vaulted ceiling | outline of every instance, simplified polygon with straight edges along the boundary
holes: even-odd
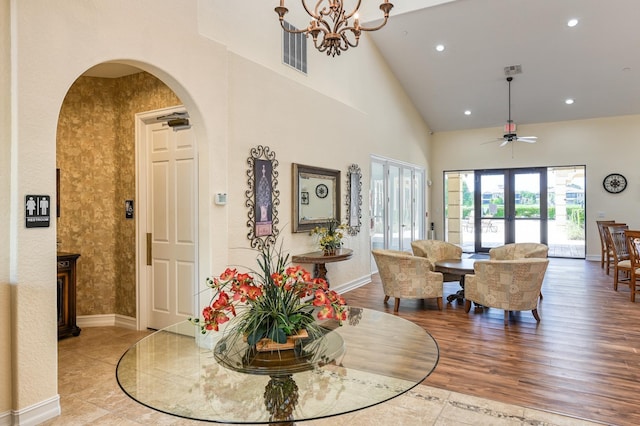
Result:
[[[508,90],[504,67],[520,65],[523,73],[514,76],[511,89],[511,117],[518,125],[622,115],[640,114],[640,0],[391,0],[395,5],[387,25],[362,41],[375,43],[430,128],[433,132],[504,126],[508,117]],[[137,71],[118,64],[104,64],[89,71],[86,75],[114,77]],[[363,2],[363,21],[379,18],[378,0]],[[566,24],[572,18],[579,22],[572,28]],[[442,52],[435,50],[438,44],[445,46]],[[569,98],[575,101],[570,106],[564,102]]]
[[[517,124],[549,122],[633,114],[640,114],[640,0],[390,0],[398,5],[385,28],[369,34],[433,132],[504,126],[508,113],[508,89],[504,70],[506,66],[521,65],[522,73],[514,76],[511,89],[512,117]],[[569,27],[566,23],[573,18],[578,20],[577,26]],[[441,52],[435,51],[439,43],[446,48]],[[569,97],[575,101],[571,106],[564,103]],[[417,10],[407,11],[410,2]]]

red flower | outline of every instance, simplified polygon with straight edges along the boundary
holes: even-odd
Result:
[[[325,292],[321,289],[317,289],[315,292],[315,296],[313,302],[313,306],[318,306],[329,305],[330,303]]]
[[[211,306],[208,306],[203,309],[204,327],[207,330],[212,330],[219,331],[219,324],[225,323],[229,320],[228,316],[223,312],[218,310],[214,310]]]
[[[229,297],[227,293],[223,291],[219,294],[218,298],[210,305],[216,310],[221,310],[226,308],[229,304]]]
[[[345,320],[347,319],[347,312],[344,308],[340,308],[335,310],[334,318],[335,318],[341,323]]]
[[[236,269],[227,268],[220,276],[220,279],[224,281],[227,281],[231,279],[236,275],[237,271]]]
[[[297,265],[298,266],[292,266],[286,269],[286,275],[292,276],[297,275],[301,272],[299,271],[304,271],[304,270],[301,266]]]
[[[313,278],[312,282],[317,286],[318,286],[324,290],[326,290],[330,287],[329,286],[325,279],[319,278]]]
[[[318,313],[317,315],[318,319],[322,320],[334,318],[334,310],[332,306],[330,305],[325,305]]]
[[[207,306],[203,309],[202,314],[205,322],[209,322],[212,320],[214,311],[210,306]]]
[[[228,321],[229,321],[229,317],[222,312],[220,311],[214,311],[214,317],[213,317],[211,322],[207,323],[206,328],[207,330],[211,330],[218,331],[219,329],[219,324],[222,324]]]
[[[242,274],[237,274],[236,278],[238,282],[242,285],[243,284],[252,284],[253,282],[253,277],[246,273],[240,273]]]
[[[261,288],[257,286],[249,286],[248,290],[247,291],[247,295],[248,299],[252,300],[256,300],[258,297],[262,296],[263,293]]]
[[[280,287],[282,287],[284,281],[284,277],[281,275],[275,272],[271,274],[271,278],[275,286]]]

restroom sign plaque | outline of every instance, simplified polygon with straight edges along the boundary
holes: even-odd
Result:
[[[27,228],[49,227],[50,225],[51,200],[49,195],[25,195],[25,219]]]

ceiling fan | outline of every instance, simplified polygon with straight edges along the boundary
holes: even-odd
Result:
[[[510,76],[506,78],[508,85],[508,119],[507,123],[504,127],[504,134],[502,138],[497,138],[498,141],[502,141],[499,147],[503,147],[510,143],[515,142],[534,143],[538,140],[536,136],[518,136],[516,133],[516,125],[511,118],[511,82],[514,78]]]

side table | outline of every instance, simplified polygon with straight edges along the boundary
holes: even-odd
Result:
[[[292,256],[291,260],[295,263],[314,264],[314,277],[325,279],[329,283],[327,275],[326,263],[338,262],[350,259],[354,252],[350,249],[343,248],[336,251],[336,253],[332,255],[325,255],[323,251],[318,251]]]

